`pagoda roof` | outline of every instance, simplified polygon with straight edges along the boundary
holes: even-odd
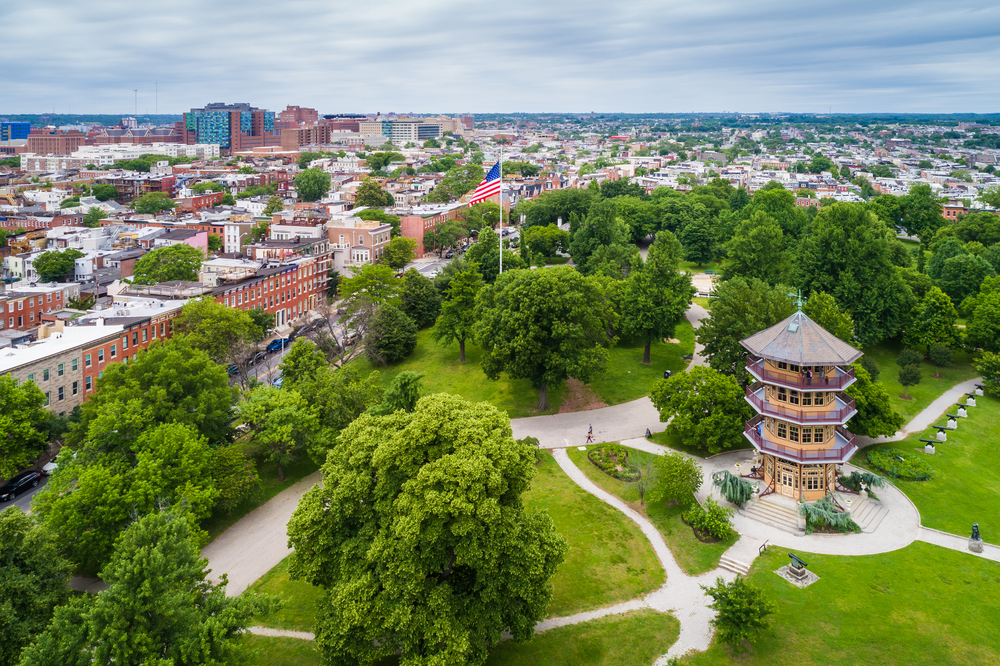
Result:
[[[799,311],[777,324],[742,340],[741,344],[753,354],[768,359],[793,363],[799,365],[846,365],[852,363],[862,356],[862,352],[827,331],[803,313]]]

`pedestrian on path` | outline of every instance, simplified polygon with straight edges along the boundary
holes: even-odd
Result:
[[[587,436],[586,443],[592,443],[593,441],[593,428],[590,424]]]

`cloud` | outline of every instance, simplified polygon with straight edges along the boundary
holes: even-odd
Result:
[[[798,3],[668,0],[613,3],[589,0],[537,2],[406,2],[375,0],[366,3],[305,0],[287,2],[184,0],[166,3],[48,1],[44,3],[5,3],[6,25],[4,67],[0,77],[0,113],[62,112],[131,113],[134,88],[139,90],[139,112],[180,112],[213,101],[243,101],[276,111],[292,103],[331,112],[621,111],[626,112],[752,111],[919,112],[996,111],[1000,45],[1000,7],[979,2],[849,2],[823,6]]]

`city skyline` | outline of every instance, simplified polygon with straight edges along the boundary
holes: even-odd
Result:
[[[749,7],[728,1],[694,6],[673,3],[635,3],[610,9],[593,3],[505,4],[438,3],[431,7],[399,3],[337,12],[310,0],[283,5],[280,12],[263,3],[210,7],[183,0],[164,8],[102,2],[100,15],[86,5],[8,6],[5,12],[11,31],[0,113],[178,113],[209,100],[245,101],[276,110],[291,102],[328,112],[404,109],[421,114],[452,108],[458,112],[693,112],[910,113],[989,112],[997,108],[997,53],[1000,48],[1000,8],[975,3],[891,3],[874,8],[857,2],[837,7],[836,12],[804,15],[790,3],[772,2]],[[61,45],[59,49],[38,49],[44,43]]]

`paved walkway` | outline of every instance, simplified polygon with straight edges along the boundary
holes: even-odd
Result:
[[[857,437],[860,446],[868,446],[879,443],[900,441],[911,435],[922,432],[932,425],[944,425],[947,413],[954,413],[954,410],[959,402],[965,402],[965,394],[974,392],[977,384],[982,384],[983,379],[979,377],[959,383],[945,392],[919,413],[901,430],[891,436],[880,437],[876,438]]]
[[[218,581],[223,573],[228,575],[227,596],[238,596],[250,585],[283,560],[292,551],[287,545],[286,525],[305,492],[321,481],[321,473],[317,471],[281,492],[269,501],[239,520],[203,549],[202,556],[208,559],[211,580]]]

